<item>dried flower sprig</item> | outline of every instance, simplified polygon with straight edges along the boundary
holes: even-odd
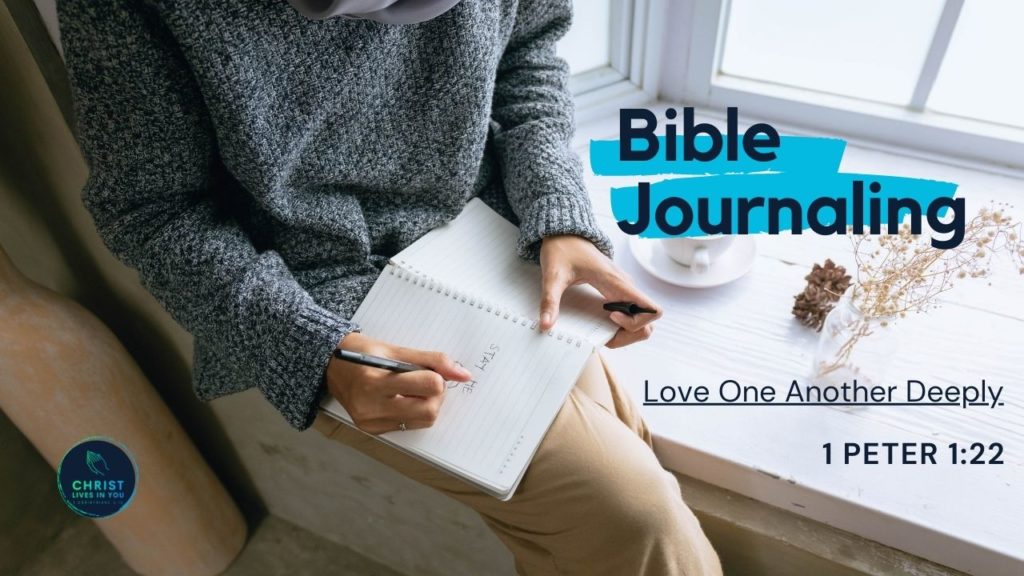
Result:
[[[947,249],[935,248],[926,237],[912,234],[910,224],[904,223],[897,234],[876,236],[864,235],[851,235],[856,266],[855,277],[851,287],[851,299],[861,315],[855,325],[847,327],[850,336],[831,361],[818,366],[818,375],[824,375],[846,365],[857,341],[872,334],[872,325],[887,326],[891,319],[928,311],[939,306],[939,296],[953,287],[957,281],[972,278],[984,278],[990,276],[993,257],[1000,255],[1008,256],[1018,269],[1024,275],[1024,241],[1022,237],[1022,226],[1005,213],[1005,205],[996,205],[991,208],[983,208],[965,224],[964,237],[958,246]]]

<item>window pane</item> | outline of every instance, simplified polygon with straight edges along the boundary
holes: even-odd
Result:
[[[943,6],[943,0],[847,0],[823,2],[819,0],[731,0],[721,70],[727,74],[847,96],[903,105],[909,103]]]
[[[1019,61],[1024,54],[1024,33],[1020,30],[1024,19],[1024,3],[1017,0],[985,0],[965,3],[927,105],[932,110],[1009,125],[1024,126],[1024,72]]]
[[[610,65],[611,0],[573,0],[573,22],[571,28],[558,44],[557,49],[558,54],[567,60],[573,75]]]

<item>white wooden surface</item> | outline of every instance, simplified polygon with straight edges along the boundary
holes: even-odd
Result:
[[[657,436],[656,449],[666,467],[971,574],[1024,575],[1024,375],[1024,280],[1009,263],[997,267],[991,280],[967,280],[945,297],[942,309],[900,322],[901,347],[887,374],[893,384],[912,378],[943,386],[987,383],[1004,386],[1005,405],[996,409],[947,407],[870,407],[846,411],[833,407],[643,407],[643,414]],[[758,237],[759,257],[751,273],[729,286],[701,291],[672,286],[648,276],[629,255],[625,237],[613,223],[608,195],[610,187],[635,183],[635,179],[587,177],[601,223],[617,243],[616,261],[667,310],[650,342],[604,354],[638,404],[643,401],[643,382],[717,387],[726,378],[745,384],[772,385],[783,394],[792,379],[807,377],[817,334],[799,325],[791,315],[792,296],[802,290],[809,266],[828,257],[851,268],[851,254],[847,238],[811,236]],[[942,179],[958,183],[971,214],[990,200],[1023,204],[1024,181],[850,145],[841,170]],[[939,446],[939,465],[825,465],[822,444],[826,442],[933,442]],[[951,466],[946,443],[1002,442],[1004,466]],[[586,165],[588,139],[615,137],[614,121],[581,127],[578,149]],[[1009,210],[1019,220],[1024,220],[1024,205]]]

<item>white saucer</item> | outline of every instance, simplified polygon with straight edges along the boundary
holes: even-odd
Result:
[[[712,263],[708,271],[699,273],[672,260],[662,248],[660,240],[654,239],[646,239],[635,236],[629,238],[630,251],[635,259],[648,273],[661,280],[675,285],[692,288],[707,288],[723,285],[741,277],[751,269],[756,259],[756,242],[752,236],[738,235],[728,250]]]

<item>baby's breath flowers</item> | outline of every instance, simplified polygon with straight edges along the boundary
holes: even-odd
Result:
[[[1022,238],[1022,226],[1005,213],[1004,205],[995,205],[990,208],[983,208],[965,224],[964,237],[958,246],[947,249],[933,247],[928,238],[912,234],[910,224],[904,223],[897,234],[872,236],[868,235],[851,235],[856,266],[848,296],[860,314],[858,320],[843,330],[845,339],[831,359],[818,362],[817,371],[821,376],[846,366],[857,342],[873,333],[877,327],[886,328],[893,320],[937,308],[941,294],[951,289],[958,281],[989,277],[993,259],[1000,255],[1010,257],[1020,274],[1024,274],[1024,242]]]

